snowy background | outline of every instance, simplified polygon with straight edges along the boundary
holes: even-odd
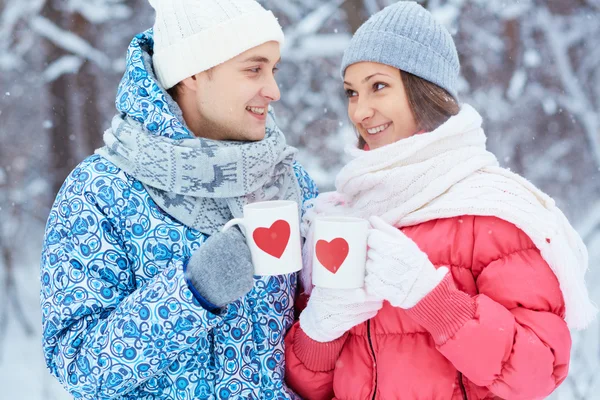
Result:
[[[56,191],[72,167],[100,145],[101,135],[114,111],[114,94],[124,67],[125,50],[132,36],[152,25],[153,12],[146,0],[0,0],[0,399],[50,400],[70,398],[46,371],[41,351],[38,269],[43,227]],[[451,30],[460,52],[463,78],[460,87],[461,100],[470,103],[483,114],[490,147],[505,166],[520,173],[554,197],[581,234],[590,249],[589,288],[596,303],[600,303],[600,178],[600,0],[432,0],[422,2]],[[343,147],[353,140],[338,70],[341,54],[353,32],[368,16],[394,0],[266,0],[261,2],[276,13],[285,29],[287,41],[278,78],[283,98],[275,107],[279,121],[290,142],[299,148],[301,161],[323,189],[331,188],[333,177],[344,162]],[[600,399],[600,329],[598,321],[586,331],[574,335],[570,378],[553,394],[554,399]]]

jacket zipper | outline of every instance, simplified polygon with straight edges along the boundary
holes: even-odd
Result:
[[[458,374],[459,385],[462,393],[463,400],[468,400],[466,389],[463,382],[463,375],[460,371]]]
[[[367,322],[367,335],[370,349],[374,364],[375,381],[375,385],[372,400],[375,400],[377,391],[377,371],[376,358],[371,338],[371,324],[369,319]]]

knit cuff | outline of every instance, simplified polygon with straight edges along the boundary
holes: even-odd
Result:
[[[294,352],[299,360],[303,363],[306,368],[314,372],[327,372],[334,369],[336,362],[348,336],[348,331],[339,338],[332,341],[323,343],[315,341],[308,336],[299,326],[294,335]]]
[[[439,346],[443,345],[448,339],[452,338],[459,329],[468,321],[474,318],[476,311],[476,302],[467,294],[457,289],[453,279],[452,274],[448,273],[438,286],[413,307],[406,310],[413,320],[421,325],[433,336],[435,343]]]

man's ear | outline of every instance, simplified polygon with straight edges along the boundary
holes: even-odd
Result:
[[[190,90],[194,92],[198,91],[198,84],[199,82],[197,78],[197,75],[193,75],[193,76],[183,79],[180,84],[183,85],[186,90]]]

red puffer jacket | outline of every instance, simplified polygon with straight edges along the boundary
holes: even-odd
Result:
[[[497,218],[465,216],[432,221],[401,229],[424,251],[435,266],[448,266],[451,272],[438,286],[414,307],[408,310],[392,307],[387,301],[376,317],[353,328],[339,339],[328,343],[318,343],[309,338],[296,323],[286,337],[286,379],[289,386],[305,399],[373,400],[418,399],[543,399],[556,388],[567,376],[572,338],[564,320],[564,302],[557,279],[528,236],[513,225]]]

